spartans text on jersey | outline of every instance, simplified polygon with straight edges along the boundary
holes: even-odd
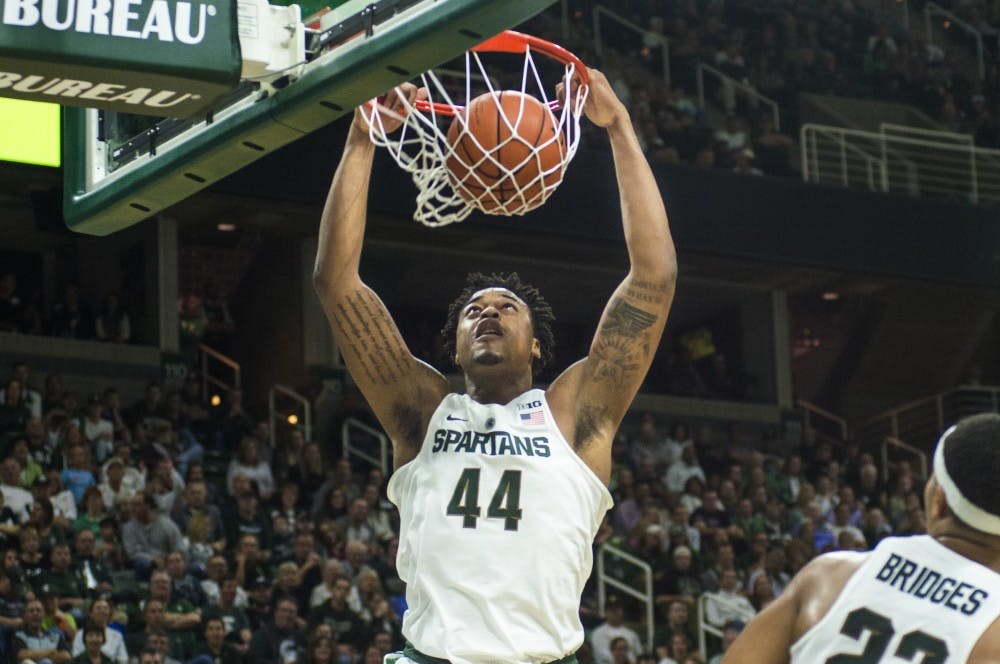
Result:
[[[455,452],[476,453],[492,456],[529,456],[548,458],[551,454],[547,436],[516,436],[504,431],[475,432],[471,431],[459,431],[451,429],[437,429],[434,433],[434,443],[431,449],[432,453],[445,452]]]

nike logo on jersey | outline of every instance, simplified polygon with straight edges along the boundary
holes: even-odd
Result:
[[[463,418],[456,417],[450,414],[446,415],[446,420],[451,421],[468,421],[467,419]]]

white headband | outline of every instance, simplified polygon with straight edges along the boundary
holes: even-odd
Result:
[[[944,460],[944,449],[947,438],[957,428],[953,426],[943,433],[938,443],[934,454],[933,469],[937,484],[943,489],[950,509],[958,518],[975,529],[994,535],[1000,535],[1000,516],[988,512],[969,501],[962,493],[949,474]]]

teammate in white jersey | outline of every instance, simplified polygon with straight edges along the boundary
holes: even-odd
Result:
[[[943,433],[935,452],[932,474],[924,494],[928,535],[884,538],[873,551],[865,553],[837,552],[818,557],[797,575],[778,599],[753,620],[727,652],[722,664],[824,664],[918,662],[925,664],[995,664],[1000,661],[1000,496],[996,483],[1000,472],[1000,415],[988,414],[968,418]]]
[[[584,637],[577,613],[583,585],[591,570],[592,537],[611,502],[606,486],[610,476],[612,438],[651,364],[673,299],[677,268],[664,205],[625,108],[602,73],[590,69],[590,92],[584,110],[588,120],[607,130],[614,155],[630,269],[606,307],[587,356],[566,369],[546,390],[533,390],[533,368],[552,355],[551,312],[537,291],[513,277],[476,279],[448,313],[455,362],[465,375],[466,395],[455,395],[441,373],[411,356],[382,301],[362,282],[358,275],[373,151],[362,113],[356,113],[342,159],[334,177],[321,222],[314,283],[348,369],[392,441],[395,472],[389,491],[401,511],[401,538],[397,567],[407,584],[407,611],[404,617],[405,658],[417,662],[571,662]],[[403,85],[402,92],[413,100],[427,91]],[[399,106],[391,92],[385,104]]]

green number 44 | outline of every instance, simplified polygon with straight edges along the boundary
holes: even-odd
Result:
[[[522,516],[522,511],[519,506],[520,498],[521,470],[506,470],[502,475],[487,510],[486,518],[501,518],[505,520],[504,528],[508,531],[518,531],[518,522]],[[464,528],[477,528],[477,520],[481,515],[479,500],[480,468],[466,468],[460,476],[448,505],[446,513],[450,516],[462,516]]]

